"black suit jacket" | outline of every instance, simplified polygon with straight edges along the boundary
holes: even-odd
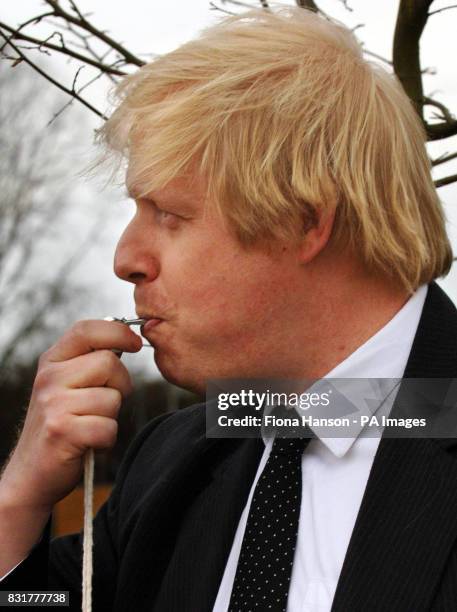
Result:
[[[112,496],[95,518],[94,581],[94,611],[211,612],[220,584],[235,532],[263,450],[263,440],[244,439],[228,440],[205,439],[204,407],[200,405],[152,421],[133,442],[121,469]],[[345,559],[331,612],[386,612],[457,611],[457,442],[453,439],[381,439]],[[457,310],[436,284],[431,284],[405,373],[406,377],[457,378]],[[70,590],[73,610],[80,610],[81,537],[72,536],[53,540],[48,555],[46,537],[25,563],[8,577],[2,588],[60,588]]]

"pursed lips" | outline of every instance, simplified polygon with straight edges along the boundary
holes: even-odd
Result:
[[[146,320],[145,324],[141,326],[141,333],[145,336],[150,331],[164,321],[159,317],[151,315],[146,315],[143,313],[138,313],[138,316]]]

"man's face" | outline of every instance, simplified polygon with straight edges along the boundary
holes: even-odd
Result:
[[[146,325],[143,333],[155,349],[155,360],[164,377],[177,385],[203,393],[206,379],[218,377],[260,377],[284,375],[284,350],[293,340],[288,331],[288,319],[301,315],[293,309],[293,288],[300,274],[300,266],[293,250],[279,243],[270,243],[269,248],[243,247],[209,203],[205,211],[204,186],[201,180],[176,179],[159,191],[148,194],[148,198],[136,198],[136,214],[121,237],[115,256],[115,272],[120,277],[135,284],[135,300],[138,317],[161,318],[160,323]],[[135,193],[135,185],[129,185],[130,192]]]

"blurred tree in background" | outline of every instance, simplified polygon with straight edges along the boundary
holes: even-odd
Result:
[[[13,70],[4,63],[0,63],[0,290],[2,297],[0,304],[0,318],[2,322],[0,356],[1,369],[0,380],[13,376],[18,365],[30,362],[40,348],[52,339],[52,333],[58,322],[64,323],[73,317],[81,301],[88,298],[72,277],[72,271],[82,256],[86,255],[93,241],[98,221],[95,217],[92,221],[92,230],[78,241],[68,225],[70,209],[75,204],[73,194],[68,189],[68,179],[71,173],[71,164],[65,154],[76,134],[76,127],[69,124],[70,116],[63,116],[49,123],[49,119],[62,100],[30,70]],[[72,233],[71,248],[61,244],[56,248],[57,230],[67,225],[66,231]],[[21,101],[11,105],[11,99]]]
[[[80,257],[89,249],[92,233],[71,244],[71,249],[56,246],[57,228],[66,222],[72,201],[67,189],[69,165],[63,153],[70,145],[75,133],[64,116],[49,124],[49,119],[62,103],[61,97],[53,91],[31,70],[12,70],[4,61],[0,66],[0,288],[2,298],[0,302],[0,392],[1,396],[0,431],[0,461],[9,448],[22,407],[26,405],[35,370],[36,360],[43,347],[51,343],[55,329],[72,319],[79,303],[88,297],[72,277],[72,271]]]

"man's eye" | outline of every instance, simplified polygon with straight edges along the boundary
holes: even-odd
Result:
[[[182,219],[179,215],[175,214],[163,209],[159,209],[156,205],[155,210],[156,217],[160,223],[164,223],[169,227],[176,227]]]
[[[160,208],[154,200],[147,198],[138,198],[136,201],[138,206],[144,205],[148,208],[152,208],[157,223],[163,223],[166,227],[173,228],[177,227],[181,221],[185,218],[178,214],[162,208]]]
[[[158,208],[156,208],[156,214],[162,219],[173,218],[173,217],[177,218],[179,217],[175,214],[165,210]]]

